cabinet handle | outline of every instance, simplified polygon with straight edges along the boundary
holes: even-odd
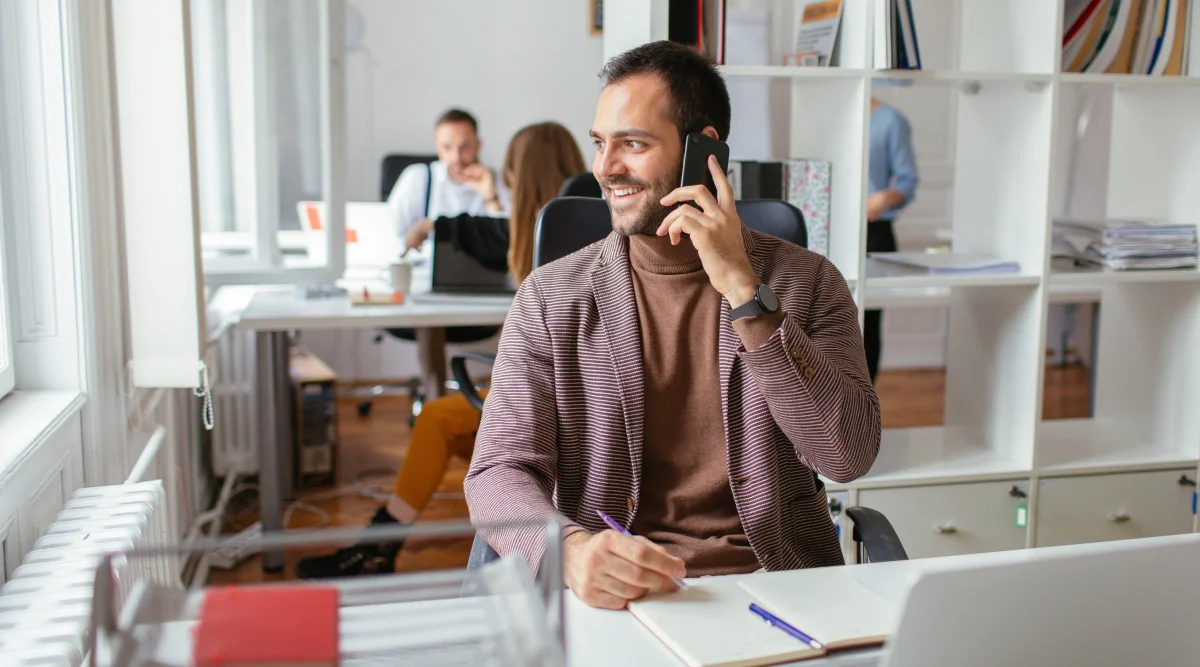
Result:
[[[1189,486],[1196,487],[1197,483],[1195,480],[1191,479],[1185,474],[1181,474],[1181,475],[1177,483],[1182,486]]]
[[[1122,510],[1122,511],[1111,513],[1107,516],[1108,520],[1115,523],[1124,523],[1129,521],[1131,517],[1126,511]]]
[[[936,529],[939,534],[945,534],[943,535],[953,534],[957,532],[957,528],[953,524],[949,523],[945,523],[936,526]]]
[[[1016,498],[1027,498],[1027,493],[1019,488],[1019,486],[1014,484],[1009,491],[1009,496]]]

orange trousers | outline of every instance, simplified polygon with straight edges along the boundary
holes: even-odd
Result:
[[[418,512],[423,510],[442,481],[451,457],[457,455],[469,460],[473,452],[475,437],[482,416],[461,393],[453,393],[426,403],[415,421],[407,455],[394,483],[394,493]]]

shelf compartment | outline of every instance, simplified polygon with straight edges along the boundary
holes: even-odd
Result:
[[[1088,268],[1065,269],[1053,267],[1050,276],[1050,286],[1102,286],[1112,284],[1135,283],[1163,283],[1200,281],[1200,269],[1108,271]]]
[[[1028,466],[1003,454],[968,435],[946,427],[921,427],[902,429],[883,429],[879,457],[868,474],[852,484],[860,488],[920,484],[999,477],[1028,474]]]
[[[1193,461],[1200,456],[1200,360],[1200,281],[1158,283],[1148,282],[1106,284],[1100,302],[1093,373],[1095,377],[1092,418],[1087,420],[1043,421],[1039,424],[1036,467],[1058,470],[1155,466]]]
[[[812,78],[819,79],[862,79],[866,74],[866,70],[836,67],[808,67],[768,65],[725,65],[718,68],[725,77],[783,78],[806,79]]]
[[[1118,422],[1090,419],[1043,421],[1038,434],[1039,472],[1047,473],[1098,472],[1154,469],[1169,467],[1196,466],[1198,453],[1185,447],[1153,442],[1135,430],[1131,433]]]
[[[935,289],[962,286],[1028,286],[1040,284],[1041,278],[1036,274],[1026,272],[1016,273],[976,273],[932,274],[924,270],[868,258],[866,265],[866,279],[868,288],[882,288]]]
[[[1122,87],[1191,87],[1200,86],[1200,77],[1184,76],[1155,76],[1140,74],[1104,73],[1080,73],[1070,72],[1059,74],[1060,82],[1067,84],[1091,84]]]

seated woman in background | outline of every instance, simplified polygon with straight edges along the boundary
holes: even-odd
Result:
[[[405,241],[410,248],[419,246],[431,232],[442,238],[450,238],[484,265],[509,272],[518,286],[532,271],[533,239],[537,214],[558,192],[566,179],[587,170],[580,150],[568,130],[558,123],[546,122],[524,127],[508,144],[503,169],[504,184],[512,191],[511,219],[464,215],[415,222]],[[439,486],[452,456],[471,457],[481,414],[457,392],[426,403],[414,424],[408,452],[394,485],[394,495],[375,514],[370,524],[413,524]],[[327,555],[302,559],[295,570],[298,577],[311,579],[391,573],[402,542],[382,544],[360,543]]]

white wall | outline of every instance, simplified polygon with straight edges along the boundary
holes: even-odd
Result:
[[[550,119],[566,125],[578,139],[586,161],[593,157],[588,135],[599,90],[597,74],[602,64],[602,37],[590,35],[588,1],[578,0],[348,0],[347,9],[361,11],[365,32],[362,42],[347,56],[348,200],[377,200],[381,159],[390,152],[433,152],[432,125],[437,116],[449,106],[463,106],[480,120],[484,162],[498,167],[509,139],[521,126]]]
[[[588,135],[600,89],[597,75],[603,63],[603,39],[590,34],[588,1],[573,0],[347,0],[347,13],[359,12],[365,31],[359,44],[351,46],[346,62],[347,145],[347,200],[372,201],[379,199],[380,162],[386,153],[433,153],[433,122],[446,109],[454,105],[468,110],[479,119],[484,163],[499,167],[510,137],[524,125],[547,120],[558,121],[573,132],[588,163],[594,154]],[[387,338],[382,346],[373,343],[374,332],[306,332],[303,343],[331,366],[342,380],[416,377],[419,371],[415,344]],[[494,351],[495,340],[470,349]],[[354,16],[347,16],[348,26],[357,23]]]

